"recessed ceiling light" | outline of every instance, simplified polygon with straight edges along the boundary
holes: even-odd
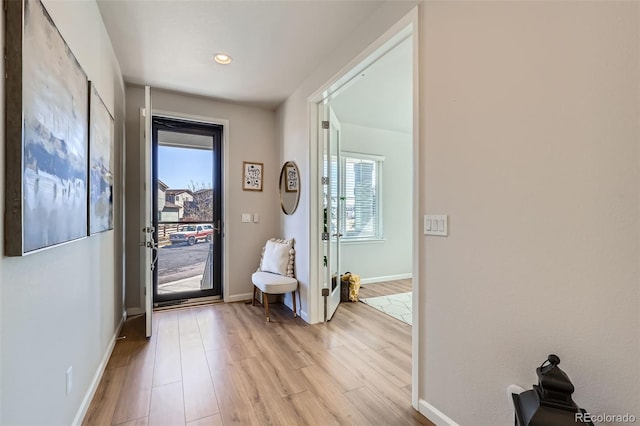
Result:
[[[221,64],[225,65],[231,63],[232,59],[230,56],[224,53],[219,53],[215,54],[213,59],[218,63]]]

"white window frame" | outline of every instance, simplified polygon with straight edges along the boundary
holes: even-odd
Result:
[[[378,155],[354,152],[346,151],[341,151],[340,155],[341,187],[339,191],[340,198],[341,196],[344,215],[342,223],[345,228],[341,230],[341,243],[348,243],[375,242],[384,240],[383,227],[383,190],[382,186],[383,178],[383,173],[385,157]],[[347,159],[372,161],[376,163],[375,170],[375,205],[376,207],[375,214],[377,218],[377,228],[374,236],[360,237],[350,237],[346,235],[346,167]]]

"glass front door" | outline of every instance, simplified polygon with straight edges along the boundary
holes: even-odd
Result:
[[[154,174],[154,226],[158,245],[155,255],[157,259],[154,275],[154,305],[178,303],[201,297],[221,296],[222,271],[221,216],[222,208],[221,185],[221,126],[165,118],[153,117]]]

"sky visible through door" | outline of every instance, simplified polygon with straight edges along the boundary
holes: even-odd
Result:
[[[171,188],[180,189],[190,189],[192,185],[197,185],[199,189],[212,187],[212,162],[210,150],[204,151],[199,149],[169,146],[158,146],[158,155],[159,179]]]

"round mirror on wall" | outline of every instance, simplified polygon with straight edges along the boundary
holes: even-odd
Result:
[[[285,214],[290,215],[294,213],[298,205],[300,194],[300,181],[299,170],[294,162],[288,160],[283,166],[281,171],[279,184],[280,192],[281,208]]]

